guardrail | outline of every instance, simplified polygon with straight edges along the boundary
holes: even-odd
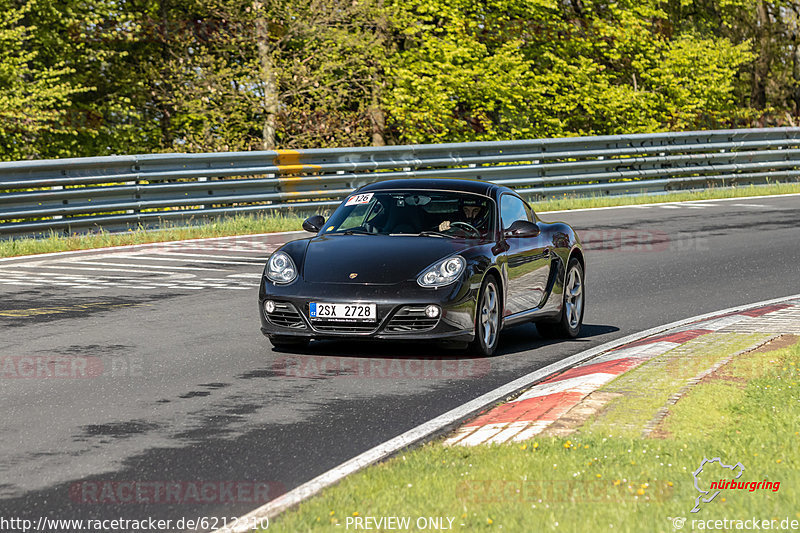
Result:
[[[194,154],[152,154],[0,163],[0,234],[21,234],[52,230],[149,224],[160,221],[293,209],[306,210],[334,206],[354,188],[376,181],[396,178],[439,177],[482,179],[509,186],[531,199],[568,195],[634,194],[692,188],[800,180],[800,128],[770,128],[509,141],[375,147]]]

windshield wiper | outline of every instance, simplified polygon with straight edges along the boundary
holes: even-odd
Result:
[[[457,238],[453,235],[448,234],[436,231],[423,231],[418,234],[418,236],[436,236],[450,238],[452,238],[450,239]]]
[[[360,228],[352,228],[347,230],[342,231],[332,232],[333,234],[354,235],[387,235],[384,233],[376,233]]]

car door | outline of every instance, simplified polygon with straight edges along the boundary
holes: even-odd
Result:
[[[507,293],[505,307],[506,316],[538,308],[543,300],[549,269],[549,251],[544,242],[544,238],[541,234],[536,237],[502,237],[506,244],[506,267]],[[501,222],[503,233],[517,220],[536,221],[532,211],[523,200],[513,194],[506,193],[501,196]]]

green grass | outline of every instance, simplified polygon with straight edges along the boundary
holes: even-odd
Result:
[[[66,236],[53,231],[41,238],[22,237],[11,240],[0,240],[0,257],[45,253],[187,239],[299,230],[304,217],[293,215],[258,215],[226,218],[205,224],[186,226],[168,223],[160,230],[146,230],[142,228],[122,233],[101,232]],[[800,193],[800,184],[775,184],[764,186],[718,188],[692,192],[680,192],[661,195],[626,196],[609,196],[584,198],[564,197],[533,203],[534,210],[541,213],[549,211],[684,201]]]
[[[450,517],[455,531],[643,531],[673,532],[672,519],[781,519],[800,520],[800,433],[798,427],[800,392],[800,345],[778,351],[741,355],[714,375],[723,379],[703,380],[672,407],[666,423],[669,437],[661,439],[617,435],[609,428],[581,431],[569,439],[546,437],[524,443],[463,448],[431,443],[360,472],[272,521],[268,531],[352,531],[356,517],[410,517],[412,526],[419,517]],[[690,513],[697,495],[691,475],[704,458],[720,457],[729,464],[741,461],[746,468],[740,480],[760,481],[765,479],[782,482],[780,491],[725,491],[714,501],[703,505],[699,514]],[[706,466],[707,483],[729,474]],[[646,381],[637,385],[646,390]]]
[[[713,333],[696,338],[620,376],[599,390],[623,395],[608,404],[604,411],[585,426],[584,430],[601,433],[612,432],[618,436],[634,437],[640,435],[643,429],[670,397],[681,390],[688,381],[714,365],[729,355],[754,346],[766,340],[771,335],[763,333],[749,334],[725,333]],[[647,386],[641,387],[644,382]]]
[[[64,235],[52,232],[41,238],[21,238],[0,241],[0,257],[4,257],[116,246],[191,239],[300,230],[304,217],[292,215],[262,215],[260,216],[243,216],[218,219],[206,224],[188,226],[169,223],[160,230],[147,230],[140,228],[126,232],[112,233],[102,231],[95,233]]]

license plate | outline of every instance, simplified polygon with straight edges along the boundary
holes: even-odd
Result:
[[[317,303],[313,302],[309,304],[309,315],[312,320],[336,320],[359,321],[376,321],[376,304],[355,304],[327,303]]]

